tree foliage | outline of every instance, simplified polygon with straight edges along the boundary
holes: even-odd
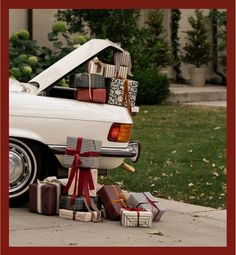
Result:
[[[192,28],[191,30],[184,32],[187,34],[186,39],[187,41],[183,49],[185,53],[182,57],[182,60],[186,63],[192,64],[196,66],[196,67],[200,67],[204,64],[206,64],[210,61],[211,57],[211,46],[208,39],[209,35],[209,30],[207,29],[208,17],[204,16],[202,11],[198,10],[195,10],[195,17],[191,15],[188,19],[188,23],[189,22]]]

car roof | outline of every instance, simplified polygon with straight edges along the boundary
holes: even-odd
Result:
[[[57,81],[74,70],[87,61],[91,59],[99,53],[104,50],[108,48],[112,48],[118,51],[124,51],[119,45],[114,43],[107,39],[92,39],[87,42],[64,57],[39,74],[29,81],[29,83],[37,83],[39,87],[37,94],[50,87]]]

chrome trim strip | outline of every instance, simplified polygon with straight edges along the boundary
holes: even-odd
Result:
[[[127,148],[116,148],[102,147],[101,150],[101,156],[108,157],[115,157],[128,158],[135,157],[139,152],[136,151],[132,145],[136,145],[138,143],[136,142],[131,142],[128,146]],[[60,155],[65,154],[65,150],[66,146],[56,145],[48,145],[54,154],[58,154]]]

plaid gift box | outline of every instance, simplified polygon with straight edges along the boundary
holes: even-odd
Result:
[[[124,105],[123,100],[124,102],[124,97],[127,96],[131,107],[134,107],[135,105],[137,93],[138,86],[138,82],[133,80],[117,79],[119,78],[112,78],[110,84],[108,96],[108,104],[123,106],[126,106],[127,104],[126,102]],[[128,81],[128,95],[125,95],[125,86],[125,82]]]
[[[87,87],[94,88],[105,89],[106,87],[105,81],[105,77],[100,75],[87,73],[80,73],[75,75],[74,88],[89,88]]]
[[[87,208],[84,202],[84,198],[82,197],[76,197],[75,202],[72,206],[71,203],[71,196],[63,195],[60,198],[60,203],[59,205],[60,209],[64,209],[78,211],[87,211]],[[101,200],[97,197],[91,197],[91,199],[92,199],[99,210],[101,209],[102,203],[101,205]]]
[[[151,227],[152,225],[152,223],[153,213],[149,211],[143,210],[140,208],[123,209],[122,207],[121,212],[121,222],[122,226],[131,227]]]
[[[165,212],[166,210],[160,206],[160,204],[157,199],[157,198],[153,196],[150,192],[145,192],[141,193],[131,193],[131,194],[128,199],[127,202],[128,207],[133,208],[141,208],[146,210],[150,210],[153,214],[153,221],[159,221],[162,216]]]
[[[64,165],[68,167],[71,167],[74,161],[76,155],[80,156],[80,162],[79,167],[88,168],[99,168],[99,162],[98,157],[101,149],[102,143],[102,142],[98,140],[94,140],[83,138],[67,137],[67,142],[66,153],[64,159]],[[81,147],[79,151],[77,151],[78,143],[79,139],[82,139]]]
[[[120,66],[118,74],[117,73],[116,67],[115,65],[105,64],[104,73],[104,77],[108,78],[119,77],[123,78],[127,78],[127,76],[128,68],[123,66]]]

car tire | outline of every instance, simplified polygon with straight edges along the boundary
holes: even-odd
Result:
[[[10,138],[9,141],[9,197],[11,201],[15,201],[21,199],[21,197],[24,201],[27,196],[29,185],[42,175],[42,154],[41,154],[38,146],[33,143],[26,140],[22,140],[15,138]]]

